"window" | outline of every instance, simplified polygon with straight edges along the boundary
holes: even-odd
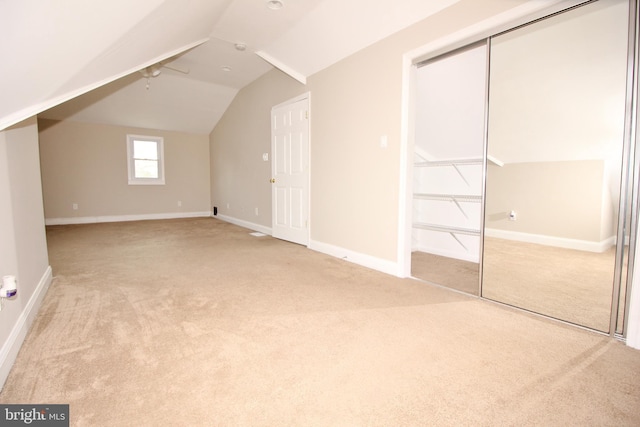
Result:
[[[164,185],[164,168],[163,137],[142,136],[138,135],[127,135],[128,171],[128,183],[131,185]]]

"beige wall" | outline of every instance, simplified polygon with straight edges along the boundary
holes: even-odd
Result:
[[[218,214],[267,227],[271,227],[271,164],[270,159],[266,163],[262,158],[263,153],[271,153],[270,116],[272,107],[305,92],[306,87],[278,70],[272,70],[257,81],[241,90],[225,113],[210,136],[211,176],[211,200],[213,205],[218,207]],[[258,216],[254,213],[258,207]]]
[[[611,223],[603,225],[603,203],[612,202],[603,200],[604,171],[604,160],[586,160],[581,161],[513,163],[500,167],[489,165],[487,175],[487,183],[485,223],[486,228],[515,232],[596,242],[612,237],[616,233]],[[508,220],[510,210],[517,211],[517,221]]]
[[[311,209],[312,239],[345,248],[381,259],[395,261],[397,257],[399,208],[400,172],[401,157],[400,153],[402,69],[402,54],[475,23],[470,20],[470,16],[491,16],[500,11],[517,6],[520,2],[484,2],[481,9],[475,2],[463,0],[445,11],[377,43],[309,78],[312,115],[311,143],[312,195]],[[388,135],[388,148],[380,148],[381,135]]]
[[[66,121],[62,122],[40,119],[40,145],[45,213],[46,219],[84,218],[160,214],[185,214],[211,211],[209,188],[209,147],[207,135],[202,135]],[[141,135],[160,136],[164,138],[165,172],[165,185],[127,185],[127,160],[126,137],[128,133]],[[77,211],[71,208],[75,202],[79,205]]]
[[[0,215],[0,276],[9,275],[17,276],[18,294],[13,299],[3,301],[3,308],[0,312],[0,346],[0,387],[3,383],[39,305],[38,290],[46,289],[50,279],[44,222],[38,148],[38,133],[36,119],[32,118],[18,124],[0,133]]]
[[[400,168],[400,125],[402,70],[401,53],[412,46],[401,43],[384,42],[359,53],[309,78],[312,116],[311,141],[311,239],[386,260],[396,259]],[[381,148],[380,140],[383,135],[387,136],[388,148]]]
[[[621,0],[602,0],[493,38],[491,43],[488,142],[488,154],[505,163],[504,169],[489,166],[487,184],[487,227],[491,228],[596,242],[611,239],[615,233],[624,129],[627,58],[627,42],[628,2]],[[517,221],[506,221],[506,214],[510,209],[523,210]]]
[[[311,203],[310,220],[312,241],[332,245],[384,260],[397,261],[400,172],[400,146],[402,67],[402,54],[474,23],[470,17],[489,17],[523,3],[519,0],[507,2],[499,0],[484,2],[481,7],[473,0],[462,0],[451,8],[375,44],[310,77],[305,87],[275,71],[264,76],[240,92],[211,135],[212,175],[212,201],[220,207],[223,214],[267,226],[272,225],[270,216],[255,217],[252,209],[260,203],[270,207],[269,164],[261,162],[261,153],[270,150],[270,129],[268,120],[271,107],[305,91],[310,91],[311,107],[311,184],[310,191]],[[388,136],[388,148],[379,147],[382,134]],[[226,211],[226,203],[230,203],[231,209]]]

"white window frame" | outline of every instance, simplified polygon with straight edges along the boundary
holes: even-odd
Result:
[[[164,141],[162,137],[128,134],[127,137],[127,149],[128,183],[130,185],[165,185],[164,162]],[[134,146],[134,141],[151,141],[157,143],[158,153],[158,178],[151,178],[135,177],[135,171]]]

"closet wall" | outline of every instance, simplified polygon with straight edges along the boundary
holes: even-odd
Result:
[[[486,45],[482,43],[452,53],[420,65],[417,71],[417,87],[415,153],[413,191],[413,250],[430,254],[478,263],[479,256],[482,207],[485,105],[486,91]]]

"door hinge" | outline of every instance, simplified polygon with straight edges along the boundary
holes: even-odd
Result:
[[[305,118],[308,119],[309,118],[309,114],[308,110],[306,111],[305,112]]]

